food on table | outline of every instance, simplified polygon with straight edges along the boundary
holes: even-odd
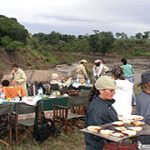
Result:
[[[118,126],[123,126],[124,124],[124,122],[122,121],[116,121],[111,124]]]
[[[123,132],[121,133],[128,135],[128,136],[132,136],[136,135],[136,131],[130,130],[125,130],[120,132]]]
[[[115,127],[115,129],[119,131],[123,131],[127,129],[126,127],[122,126],[120,127]]]
[[[133,121],[130,123],[136,126],[140,126],[145,125],[145,123],[141,121]]]
[[[100,126],[88,126],[87,129],[89,131],[94,132],[98,132],[102,129],[101,128]]]
[[[142,127],[140,126],[136,126],[134,127],[128,127],[128,129],[138,132],[142,130]]]
[[[102,129],[101,131],[100,129],[100,134],[107,135],[109,135],[113,133],[115,131],[107,129]]]
[[[144,119],[143,116],[137,115],[132,115],[128,118],[131,120],[140,121],[138,120],[143,120]]]
[[[119,137],[123,137],[125,135],[123,133],[117,132],[113,132],[115,133],[111,133],[111,136]]]

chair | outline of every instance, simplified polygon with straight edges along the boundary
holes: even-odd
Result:
[[[13,113],[13,106],[14,108],[13,104],[1,104],[0,107],[0,143],[5,144],[3,145],[8,146],[12,144],[12,130],[14,123],[13,125],[13,120],[12,120],[14,115],[13,115],[12,111]],[[8,135],[5,133],[9,133],[9,142],[6,138],[5,140],[5,135]]]
[[[27,103],[22,103],[23,102],[19,103],[16,103],[15,106],[15,111],[17,115],[17,122],[15,130],[16,134],[16,141],[17,145],[19,143],[19,139],[23,140],[32,135],[32,131],[34,123],[34,119],[35,115],[33,113],[35,112],[34,108],[35,110],[34,106],[26,104]],[[20,115],[23,115],[25,116],[22,116],[20,119]],[[21,138],[18,137],[21,135]]]
[[[54,122],[59,123],[59,128],[60,130],[63,126],[64,128],[64,132],[67,134],[69,130],[68,129],[69,127],[72,133],[73,128],[76,127],[81,128],[81,126],[76,122],[80,120],[79,119],[84,117],[84,115],[83,114],[79,114],[78,110],[81,110],[81,107],[84,107],[80,105],[81,106],[73,105],[75,106],[71,106],[69,103],[69,99],[66,100],[68,101],[67,105],[62,105],[55,103],[53,105],[53,116]]]

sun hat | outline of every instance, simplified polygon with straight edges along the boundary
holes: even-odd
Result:
[[[100,63],[102,61],[99,59],[97,59],[93,62],[96,63]]]
[[[147,72],[143,72],[141,76],[141,83],[140,81],[139,86],[145,83],[150,82],[150,71],[145,71]]]
[[[102,77],[98,78],[95,84],[95,88],[98,90],[107,89],[115,89],[116,87],[115,80],[110,76],[103,75],[105,76],[100,76]]]
[[[59,75],[56,73],[52,73],[51,78],[53,80],[54,80],[58,79]]]
[[[87,60],[83,59],[78,62],[80,63],[88,63]]]

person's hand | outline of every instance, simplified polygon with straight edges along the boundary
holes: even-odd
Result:
[[[15,86],[17,82],[14,80],[12,82],[13,87],[14,86]]]
[[[11,74],[14,75],[15,71],[16,70],[12,70]]]

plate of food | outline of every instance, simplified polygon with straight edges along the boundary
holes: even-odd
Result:
[[[133,130],[127,129],[128,130],[120,131],[124,134],[130,136],[135,136],[137,132]]]
[[[124,122],[122,121],[116,121],[112,123],[112,125],[119,126],[124,126]]]
[[[98,126],[90,125],[92,126],[88,126],[87,129],[88,131],[93,132],[98,132],[102,129],[100,128],[102,127]]]
[[[142,130],[142,127],[140,126],[131,126],[133,127],[128,127],[128,129],[138,132]]]
[[[100,129],[100,134],[105,135],[109,135],[113,133],[115,131],[108,129],[102,129],[101,131]]]
[[[120,116],[118,116],[118,119],[121,121],[127,121],[125,120],[136,121],[143,120],[145,118],[143,116],[137,115],[131,115],[126,117]]]
[[[118,127],[115,127],[115,130],[119,131],[123,131],[127,129],[126,127],[122,126]]]
[[[145,125],[145,123],[141,121],[132,121],[131,124],[135,126],[141,126]]]

